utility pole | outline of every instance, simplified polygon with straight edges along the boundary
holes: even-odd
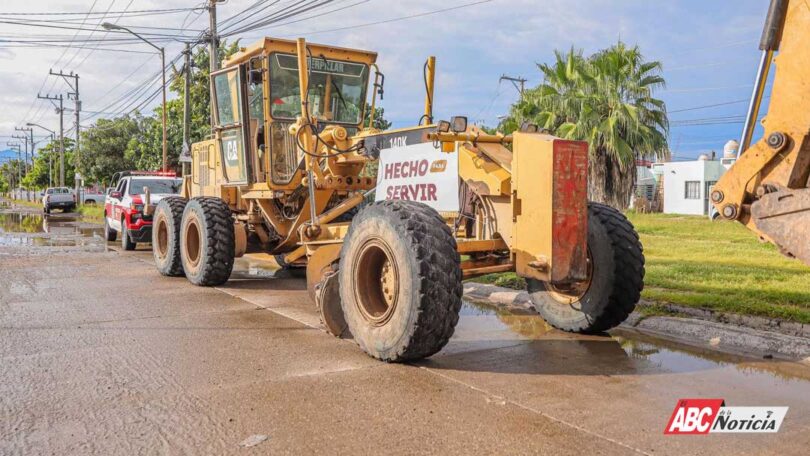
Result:
[[[61,76],[73,91],[68,93],[68,100],[72,97],[75,103],[75,143],[74,150],[75,176],[74,180],[75,190],[75,194],[79,203],[84,200],[80,194],[82,178],[80,174],[81,165],[80,132],[80,120],[81,102],[79,96],[79,75],[72,72],[66,74],[61,70],[57,73],[50,69],[49,74],[53,76]]]
[[[208,4],[210,33],[209,44],[209,66],[210,74],[212,74],[220,68],[220,63],[218,57],[218,52],[219,38],[217,32],[216,3],[217,5],[218,0],[209,0],[209,6]],[[213,133],[214,127],[214,95],[212,89],[210,99],[210,116],[211,130]]]
[[[220,63],[218,57],[218,45],[219,38],[217,32],[217,25],[216,8],[217,0],[209,0],[209,4],[208,8],[209,14],[209,25],[210,29],[209,50],[210,73],[213,73],[220,68]]]
[[[23,154],[23,168],[25,173],[27,174],[29,168],[28,165],[28,135],[23,136],[14,135],[10,136],[14,139],[22,140],[24,145]],[[19,127],[15,127],[15,131],[19,131]]]
[[[527,79],[520,77],[512,77],[504,74],[500,77],[499,82],[505,80],[512,82],[512,83],[515,88],[519,93],[522,99],[525,89],[525,84],[527,81]]]
[[[27,121],[26,125],[29,129],[31,135],[32,145],[33,143],[33,127],[35,126],[42,129],[46,131],[50,134],[50,143],[52,151],[54,146],[55,140],[55,132],[41,125]],[[48,154],[49,162],[49,187],[53,187],[53,157],[51,153]]]
[[[64,118],[63,97],[61,94],[57,97],[48,95],[44,96],[38,94],[36,98],[49,100],[56,106],[55,100],[59,102],[57,109],[56,107],[57,112],[60,116],[60,125],[59,129],[60,143],[60,163],[59,186],[64,187],[65,170],[64,155]]]
[[[31,167],[33,167],[35,147],[34,146],[33,129],[29,127],[28,128],[22,127],[15,127],[15,131],[28,132],[29,136],[24,138],[28,144],[29,142],[31,146],[30,155],[30,159]],[[28,156],[26,153],[26,167],[28,162]],[[27,151],[27,146],[26,149]]]
[[[21,151],[19,143],[9,142],[5,144],[18,152],[18,161],[16,165],[18,177],[15,187],[19,187],[22,179],[22,174],[20,165],[21,157]]]
[[[190,88],[192,72],[191,69],[191,50],[190,43],[185,43],[184,58],[184,100],[183,123],[183,142],[182,149],[179,160],[182,167],[183,175],[187,175],[187,169],[188,165],[191,161],[190,150]]]

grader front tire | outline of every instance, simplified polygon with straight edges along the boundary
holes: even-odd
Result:
[[[428,357],[440,351],[451,337],[458,321],[462,294],[460,259],[456,249],[456,242],[449,228],[436,211],[420,203],[405,201],[386,201],[368,205],[355,216],[342,248],[339,272],[340,293],[345,319],[356,343],[370,356],[389,362],[400,362]]]
[[[153,231],[152,235],[153,255],[157,269],[163,276],[180,276],[184,275],[180,252],[180,236],[183,212],[187,203],[186,199],[179,197],[168,197],[161,200],[157,206],[153,219]]]
[[[235,253],[235,246],[234,223],[231,211],[227,204],[219,198],[207,197],[200,197],[189,200],[183,212],[180,241],[182,265],[188,280],[193,284],[201,286],[216,286],[224,284],[229,278],[233,268]]]
[[[589,281],[564,289],[557,288],[547,283],[531,279],[527,280],[529,294],[536,310],[552,326],[569,332],[596,333],[605,331],[621,324],[632,312],[640,298],[644,275],[644,259],[642,246],[633,225],[623,214],[610,206],[590,202],[588,216]]]

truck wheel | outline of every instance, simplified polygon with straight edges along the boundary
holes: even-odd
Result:
[[[109,224],[107,217],[105,213],[104,224],[104,232],[105,240],[109,242],[113,242],[116,241],[117,237],[117,232],[110,227]]]
[[[455,239],[446,223],[436,211],[423,204],[409,201],[384,201],[364,207],[354,218],[342,248],[339,272],[340,297],[346,322],[358,345],[371,356],[389,362],[399,362],[424,358],[437,353],[449,340],[458,321],[462,292],[460,260]]]
[[[180,252],[180,230],[183,214],[187,200],[180,197],[169,197],[161,200],[157,206],[153,219],[153,230],[152,234],[153,254],[157,269],[163,276],[183,276],[183,269]]]
[[[182,266],[189,281],[195,285],[206,286],[214,286],[223,284],[228,280],[233,268],[235,253],[235,245],[234,224],[231,211],[227,204],[219,198],[207,197],[200,197],[189,200],[183,212],[180,235],[180,247]]]
[[[534,307],[547,322],[556,328],[571,332],[590,333],[602,332],[617,326],[627,318],[639,300],[645,271],[642,245],[633,226],[625,216],[612,207],[590,202],[588,214],[588,260],[589,280],[563,288],[539,280],[527,279],[527,287]]]
[[[135,250],[136,246],[137,246],[136,242],[132,242],[129,237],[125,219],[123,217],[121,220],[121,240],[122,248],[126,251],[130,251]]]

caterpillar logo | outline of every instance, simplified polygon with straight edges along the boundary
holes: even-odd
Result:
[[[431,173],[440,173],[446,171],[447,167],[447,160],[436,160],[431,163],[430,170]]]

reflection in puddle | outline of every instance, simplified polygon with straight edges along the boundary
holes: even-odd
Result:
[[[11,233],[40,233],[45,231],[43,225],[43,216],[39,214],[31,214],[15,212],[0,212],[0,233],[4,234]]]
[[[520,309],[511,310],[486,304],[464,301],[456,334],[448,351],[454,365],[469,356],[477,368],[517,373],[563,373],[583,375],[608,375],[682,373],[714,371],[727,371],[772,388],[799,386],[805,388],[810,386],[810,368],[802,364],[784,361],[766,360],[718,352],[709,348],[703,349],[652,337],[622,328],[613,329],[610,335],[594,336],[575,335],[554,329],[536,314]],[[476,350],[495,350],[494,360],[484,361],[473,356]]]
[[[82,222],[77,214],[62,214],[47,216],[35,213],[2,210],[0,214],[0,246],[39,247],[75,247],[98,246],[103,245],[103,228]],[[7,204],[3,207],[8,208]]]

